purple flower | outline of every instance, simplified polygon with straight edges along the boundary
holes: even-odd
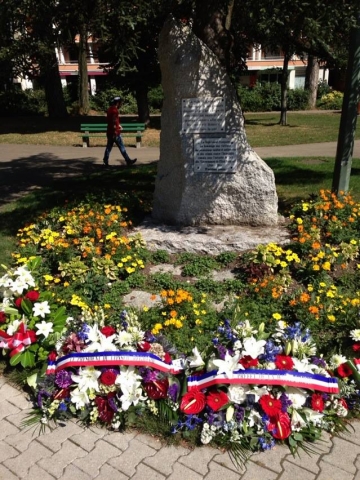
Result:
[[[68,371],[64,370],[60,370],[62,371],[57,372],[55,376],[55,383],[61,388],[68,388],[73,383],[72,378],[72,373]]]
[[[280,397],[281,405],[281,411],[283,412],[287,412],[287,408],[291,406],[292,404],[292,402],[285,393],[282,393]]]
[[[169,386],[168,391],[168,395],[170,399],[174,402],[176,402],[178,395],[178,393],[179,389],[177,384],[175,383],[173,383],[173,384]]]

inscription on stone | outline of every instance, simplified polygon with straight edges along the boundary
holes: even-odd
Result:
[[[210,133],[225,132],[225,98],[219,97],[214,97],[212,98],[191,98],[182,100],[182,133]]]
[[[231,137],[216,137],[200,138],[194,138],[194,170],[199,173],[203,172],[208,173],[235,173],[236,171],[237,149],[235,140]]]

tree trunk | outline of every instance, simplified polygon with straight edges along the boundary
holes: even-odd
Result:
[[[88,114],[90,108],[89,105],[88,79],[87,60],[87,32],[86,25],[82,24],[80,27],[79,42],[78,70],[79,70],[78,86],[79,104],[79,113],[84,115]]]
[[[306,70],[305,84],[305,88],[309,93],[308,102],[308,106],[310,109],[314,109],[316,105],[317,93],[318,86],[319,80],[319,62],[317,58],[309,54],[308,59],[308,64]]]
[[[137,85],[136,90],[136,98],[138,110],[138,120],[142,123],[149,124],[150,120],[150,114],[148,100],[148,88],[145,83],[140,81]]]
[[[289,52],[285,51],[284,54],[283,68],[281,84],[281,113],[279,123],[281,125],[287,125],[287,101],[288,87],[289,71],[288,67],[290,56]]]
[[[49,117],[56,118],[65,118],[68,114],[64,98],[58,66],[56,55],[54,50],[52,55],[44,58],[44,65],[41,69],[42,75],[44,79],[44,83],[45,95],[47,103]]]

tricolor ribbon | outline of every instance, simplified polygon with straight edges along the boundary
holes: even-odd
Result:
[[[0,343],[2,347],[11,350],[10,357],[12,357],[17,354],[25,350],[25,347],[30,345],[30,344],[34,343],[34,336],[32,335],[34,332],[27,330],[25,323],[21,323],[19,327],[17,332],[12,336],[8,334],[4,331],[0,330],[0,335],[1,341]]]
[[[337,379],[316,374],[301,372],[282,370],[263,370],[250,369],[246,370],[240,370],[233,372],[231,376],[224,373],[219,374],[215,370],[199,376],[192,376],[188,377],[188,390],[197,389],[203,389],[214,385],[223,384],[234,384],[269,385],[289,386],[314,390],[335,394],[339,393],[339,389]]]
[[[183,369],[180,362],[175,361],[168,365],[157,356],[148,352],[136,352],[112,351],[110,352],[84,352],[68,354],[56,360],[55,365],[55,372],[70,367],[99,366],[114,366],[118,365],[129,366],[140,366],[149,367],[175,375],[180,373]]]

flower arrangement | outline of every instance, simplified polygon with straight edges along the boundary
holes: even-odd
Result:
[[[137,312],[122,307],[120,293],[129,278],[135,278],[145,265],[147,255],[141,238],[127,238],[124,230],[130,222],[122,217],[124,209],[115,205],[83,204],[77,207],[54,210],[19,232],[19,251],[15,256],[17,266],[8,270],[0,280],[0,340],[4,355],[14,369],[23,370],[35,399],[34,419],[44,425],[71,417],[79,418],[86,424],[98,423],[117,430],[132,426],[173,439],[184,438],[193,443],[212,444],[227,448],[237,461],[244,461],[250,452],[269,449],[277,442],[286,443],[294,454],[300,448],[311,449],[310,444],[320,437],[322,429],[332,432],[345,428],[350,417],[359,415],[360,362],[356,358],[360,349],[359,316],[360,305],[358,232],[360,225],[360,207],[349,195],[337,196],[323,190],[318,198],[293,206],[289,221],[292,240],[286,248],[273,244],[259,246],[239,259],[237,292],[218,313],[211,304],[211,295],[189,284],[158,289],[159,301]]]

